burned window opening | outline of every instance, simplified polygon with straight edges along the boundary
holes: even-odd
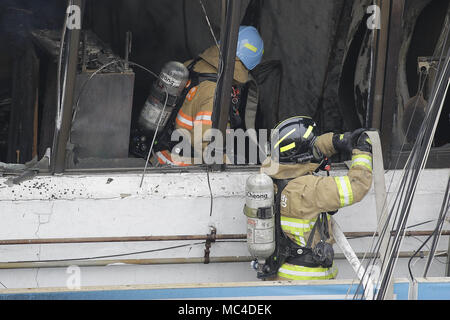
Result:
[[[406,58],[406,69],[409,93],[412,99],[416,96],[420,85],[420,76],[418,63],[418,59],[425,57],[433,59],[440,59],[436,56],[442,35],[441,31],[445,27],[446,17],[450,17],[450,12],[449,1],[431,1],[424,9],[419,16],[415,25],[408,52]],[[437,148],[444,146],[450,142],[450,104],[450,100],[447,95],[437,128],[433,146]],[[429,100],[434,80],[434,73],[430,73],[424,85],[424,91],[423,98],[425,102]],[[416,124],[417,129],[413,132],[408,140],[410,143],[414,141],[413,137],[417,135],[417,130],[420,129],[420,124]],[[406,118],[411,118],[412,111],[405,107],[405,111],[407,111]],[[419,115],[416,121],[419,122],[423,119],[424,115]],[[425,108],[419,110],[425,112]]]
[[[139,1],[132,5],[122,1],[88,1],[84,27],[94,33],[102,42],[102,46],[106,43],[111,45],[113,54],[122,59],[124,55],[126,30],[133,32],[133,49],[131,59],[158,73],[165,62],[172,60],[187,61],[213,43],[199,7],[188,5],[182,0],[163,5],[147,1]],[[1,53],[0,61],[10,61],[7,68],[1,62],[0,79],[2,86],[0,93],[0,162],[25,163],[37,156],[40,160],[52,143],[54,130],[56,83],[54,77],[56,72],[54,61],[36,41],[31,37],[19,38],[31,41],[33,49],[28,51],[30,63],[37,58],[39,64],[31,68],[25,68],[25,63],[17,63],[19,55],[10,53],[18,47],[11,46],[9,54]],[[297,90],[299,83],[312,86],[310,81],[294,82],[302,77],[302,64],[293,64],[284,56],[285,52],[276,52],[277,48],[290,41],[291,37],[282,33],[291,27],[297,27],[296,21],[285,19],[283,26],[267,12],[274,8],[279,13],[300,9],[313,9],[311,4],[306,8],[304,4],[276,4],[272,1],[243,1],[248,10],[242,10],[243,21],[260,26],[263,35],[267,40],[267,61],[253,74],[262,87],[261,102],[256,118],[256,129],[270,129],[287,116],[302,113],[315,114],[317,109],[312,110],[312,105],[319,106],[321,99],[330,99],[334,90],[327,87],[320,92],[328,92],[327,97],[316,95],[314,87],[307,95],[303,90]],[[143,166],[142,159],[136,158],[130,153],[109,159],[101,159],[95,157],[85,157],[74,132],[72,165],[67,168],[139,168]],[[132,131],[149,92],[149,88],[154,79],[145,72],[133,67],[134,83],[126,85],[122,82],[118,86],[128,92],[127,97],[132,100],[130,132]],[[351,86],[351,93],[336,104],[353,116],[352,110],[366,98],[365,93],[354,87],[354,79],[346,81],[345,73],[353,71],[345,66],[356,64],[352,59],[351,48],[344,47],[346,62],[342,61],[333,70],[332,79],[340,78],[343,90]],[[16,10],[13,16],[27,17],[27,26],[34,30],[52,29],[58,31],[59,24],[49,22],[51,17],[64,15],[64,4],[48,1],[45,7],[48,22],[31,23],[29,12],[40,12],[38,1],[24,5],[23,10]],[[350,129],[355,122],[346,116],[337,120],[334,105],[330,105],[334,112],[326,111],[325,122],[319,119],[325,131],[341,129]],[[13,90],[4,89],[9,85],[13,87],[12,73],[10,65],[33,72],[33,81],[23,80],[23,89],[13,98]],[[438,126],[434,147],[444,147],[448,142],[448,98]],[[366,16],[362,14],[345,23],[359,21],[362,29],[349,43],[366,44],[367,34],[364,29]],[[206,3],[216,35],[220,33],[220,7]],[[408,86],[411,95],[417,81],[417,73],[414,66],[408,62]],[[351,2],[342,0],[336,5],[325,8],[335,20],[329,26],[336,26],[340,7]],[[427,9],[431,16],[443,6],[440,0],[424,1],[431,4],[423,11],[422,21],[427,18]],[[19,99],[29,100],[26,104],[32,115],[12,106],[17,104]],[[103,155],[114,149],[105,142],[104,149],[92,148]],[[8,36],[24,32],[9,24]],[[81,99],[99,105],[90,97],[87,87]],[[321,29],[312,22],[312,30],[307,26],[298,35]],[[5,26],[5,19],[11,19],[7,10],[2,10],[1,25]],[[95,87],[101,77],[94,77],[89,83]],[[407,61],[413,61],[418,53],[410,52]],[[349,7],[365,6],[362,1],[353,3]],[[111,133],[108,141],[119,141]],[[23,52],[26,46],[21,42],[19,52]],[[108,97],[115,102],[119,99],[112,94]],[[9,1],[7,5],[18,6],[16,1]],[[21,113],[20,120],[9,121]],[[73,129],[81,128],[79,123],[74,123]],[[120,90],[109,87],[110,91],[116,93]],[[331,39],[317,38],[325,43]],[[410,46],[416,48],[414,37]],[[323,44],[323,50],[328,50],[327,44]],[[85,137],[78,136],[79,140],[86,141]],[[364,108],[359,108],[359,113],[364,113]],[[344,26],[341,30],[347,30],[349,26]],[[162,20],[171,22],[163,25]],[[93,65],[87,69],[96,70]],[[11,130],[16,137],[11,138]],[[336,73],[339,68],[345,71]],[[301,62],[308,61],[306,56]],[[347,125],[341,124],[344,119]],[[290,92],[294,97],[288,97]],[[294,100],[299,102],[294,106]],[[91,136],[98,137],[98,133]]]
[[[425,117],[436,77],[442,51],[446,53],[450,43],[446,42],[447,31],[450,26],[450,9],[448,1],[434,0],[435,1],[412,2],[409,9],[405,14],[405,33],[399,59],[398,105],[395,109],[392,145],[392,152],[389,167],[393,169],[403,167],[409,155],[421,127],[422,122]],[[437,127],[427,165],[428,168],[446,168],[450,160],[450,100],[447,93]],[[447,47],[442,48],[445,42]]]

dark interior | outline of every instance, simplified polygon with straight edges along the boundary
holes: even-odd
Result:
[[[272,128],[278,121],[294,115],[312,116],[318,123],[320,132],[353,130],[370,122],[367,106],[367,93],[356,86],[355,71],[368,45],[365,24],[366,13],[362,10],[370,1],[334,0],[310,0],[294,1],[272,0],[245,0],[241,9],[242,24],[252,25],[258,28],[265,42],[265,54],[262,66],[254,71],[260,85],[261,95],[257,118],[257,128]],[[52,147],[56,109],[56,61],[50,50],[37,41],[34,33],[38,30],[49,30],[60,37],[67,3],[61,0],[1,0],[0,5],[0,41],[4,44],[0,54],[0,162],[23,163],[43,156],[47,148]],[[199,1],[178,0],[166,1],[134,0],[86,0],[83,21],[83,30],[89,30],[118,57],[124,58],[127,31],[132,32],[132,48],[130,60],[158,73],[165,63],[172,60],[183,62],[196,56],[214,43]],[[448,4],[447,0],[419,0],[429,3],[418,18],[407,60],[407,81],[412,95],[417,86],[418,78],[415,62],[418,56],[431,54],[441,30]],[[154,78],[140,68],[132,67],[135,76],[132,89],[132,115],[130,129],[132,133]],[[449,103],[448,98],[435,137],[435,147],[442,147],[450,142]],[[220,35],[221,1],[203,0],[216,38]]]

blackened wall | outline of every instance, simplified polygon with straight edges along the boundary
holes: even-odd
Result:
[[[337,81],[340,73],[352,19],[362,20],[362,15],[352,17],[353,5],[363,5],[361,1],[337,0],[305,0],[299,1],[277,0],[262,0],[260,7],[258,26],[265,43],[265,54],[264,61],[279,60],[283,63],[283,75],[279,111],[279,119],[295,115],[308,115],[323,123],[323,130],[341,130],[344,125],[336,96],[337,92]],[[166,61],[173,60],[186,61],[214,43],[198,1],[181,0],[165,1],[148,1],[144,0],[124,1],[98,0],[88,3],[88,15],[85,23],[117,50],[123,52],[125,32],[129,30],[133,32],[133,47],[132,60],[148,67],[157,73]],[[220,1],[203,1],[216,35],[220,35]],[[138,71],[136,87],[135,104],[142,105],[146,97],[149,81],[146,75]],[[247,6],[251,1],[243,1],[241,16],[245,16]],[[334,50],[339,42],[340,52]]]

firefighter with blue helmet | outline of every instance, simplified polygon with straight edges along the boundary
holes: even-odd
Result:
[[[263,41],[255,27],[249,26],[241,26],[239,30],[238,42],[237,47],[237,56],[240,60],[245,66],[248,70],[252,70],[260,63],[264,53],[264,45]]]
[[[191,73],[197,75],[197,81],[189,81],[183,103],[176,116],[174,129],[183,129],[187,130],[192,145],[202,145],[202,150],[207,146],[208,142],[201,141],[200,143],[194,139],[202,138],[205,134],[212,126],[212,118],[213,108],[220,58],[219,49],[215,44],[199,55],[197,59],[191,60],[185,63]],[[241,26],[239,30],[233,81],[234,85],[243,87],[249,80],[249,71],[254,69],[261,62],[264,51],[264,43],[257,29],[251,26]],[[192,157],[177,157],[175,161],[171,148],[157,151],[152,159],[153,165],[158,166],[170,165],[173,166],[189,166],[193,164]],[[195,130],[199,130],[200,134],[194,135]]]

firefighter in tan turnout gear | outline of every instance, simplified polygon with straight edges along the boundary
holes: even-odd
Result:
[[[169,145],[167,149],[157,151],[152,163],[157,165],[187,166],[194,164],[191,158],[195,156],[194,154],[204,150],[208,143],[203,141],[204,133],[212,127],[212,117],[217,78],[218,68],[220,59],[218,46],[212,46],[205,51],[196,59],[186,62],[185,65],[190,71],[190,79],[187,84],[187,92],[183,103],[176,116],[174,129],[185,129],[189,136],[189,140],[193,147],[201,145],[203,149],[199,150],[193,150],[190,157],[180,156],[181,161],[176,161],[172,156],[172,148],[174,144]],[[235,64],[234,79],[234,84],[238,88],[249,81],[249,71],[255,68],[261,61],[263,55],[264,47],[263,41],[255,28],[250,26],[241,26],[239,32]],[[240,89],[237,90],[233,85],[232,100],[239,100]],[[238,114],[235,116],[239,117],[239,110],[234,110]],[[233,106],[231,106],[230,113],[233,111]],[[168,136],[166,140],[171,139]]]
[[[276,267],[277,273],[272,273],[272,280],[310,280],[333,279],[337,274],[337,268],[333,265],[334,253],[332,246],[334,242],[332,233],[330,216],[336,213],[338,209],[349,206],[362,200],[372,186],[372,149],[370,141],[363,128],[351,133],[337,134],[329,133],[316,137],[314,133],[316,125],[310,117],[293,117],[279,124],[276,128],[278,135],[272,148],[272,158],[264,163],[261,170],[273,179],[275,187],[275,211],[279,210],[278,219],[277,248],[268,264]],[[347,153],[352,155],[352,165],[346,176],[334,177],[314,174],[322,170],[329,170],[328,158],[337,153]],[[275,172],[271,169],[272,161],[276,161],[278,166]]]

